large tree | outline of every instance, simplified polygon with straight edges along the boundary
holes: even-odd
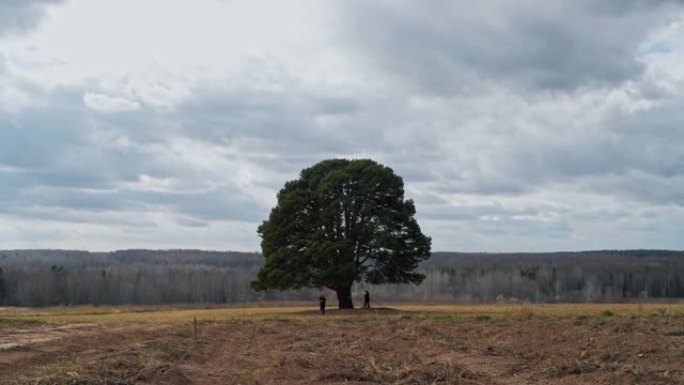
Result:
[[[272,210],[268,219],[258,228],[265,262],[251,286],[257,290],[312,288],[326,287],[336,292],[340,308],[353,308],[351,289],[354,282],[365,281],[373,284],[392,283],[421,283],[425,276],[414,271],[418,264],[430,256],[431,239],[423,234],[415,218],[415,206],[411,200],[404,200],[403,180],[389,168],[367,159],[333,159],[323,161],[301,171],[299,179],[287,182],[279,192],[277,204]]]

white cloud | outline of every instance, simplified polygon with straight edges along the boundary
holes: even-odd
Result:
[[[119,112],[139,110],[141,108],[140,103],[125,98],[112,96],[91,92],[87,92],[83,97],[84,103],[91,109],[102,112]]]

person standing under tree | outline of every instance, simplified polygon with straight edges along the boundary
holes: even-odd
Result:
[[[326,299],[322,294],[319,298],[320,310],[320,312],[323,316],[325,313]]]
[[[364,308],[366,309],[370,309],[370,295],[368,290],[366,290],[364,296]]]

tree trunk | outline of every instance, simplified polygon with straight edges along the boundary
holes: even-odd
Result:
[[[352,309],[354,308],[352,300],[351,289],[351,285],[343,287],[335,291],[337,295],[339,305],[339,309]]]

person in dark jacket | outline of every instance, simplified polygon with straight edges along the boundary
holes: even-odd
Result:
[[[364,296],[364,308],[366,309],[370,309],[370,295],[368,290],[366,290]]]
[[[326,299],[322,294],[319,298],[320,312],[323,316],[325,314],[326,300]]]

